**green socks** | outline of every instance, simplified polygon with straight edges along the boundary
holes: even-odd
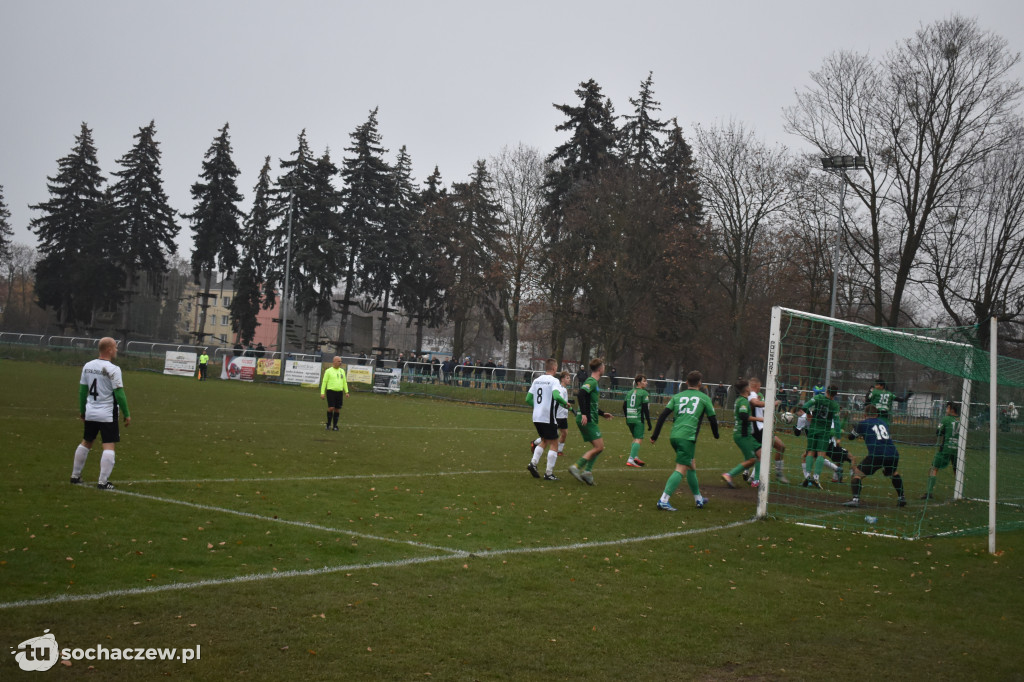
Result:
[[[682,473],[675,471],[669,476],[664,490],[664,494],[671,497],[680,485],[683,479]]]

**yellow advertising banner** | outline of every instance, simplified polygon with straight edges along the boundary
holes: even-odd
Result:
[[[261,358],[257,360],[257,374],[264,376],[280,376],[281,372],[280,371],[281,367],[279,359],[267,359]]]

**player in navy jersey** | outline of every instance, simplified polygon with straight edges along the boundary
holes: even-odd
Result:
[[[876,407],[870,404],[865,407],[865,419],[858,423],[854,431],[848,435],[851,440],[863,437],[869,454],[853,467],[851,483],[852,499],[843,506],[856,507],[860,506],[860,495],[863,478],[881,469],[884,476],[889,478],[898,495],[898,507],[904,507],[906,503],[902,478],[898,471],[899,453],[891,437],[887,420],[880,418]]]

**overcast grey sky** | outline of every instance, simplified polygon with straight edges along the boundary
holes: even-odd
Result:
[[[406,144],[419,182],[437,165],[447,183],[467,177],[475,161],[521,142],[547,153],[565,137],[553,129],[564,120],[551,104],[577,102],[574,91],[580,82],[594,78],[622,115],[650,70],[663,118],[677,117],[689,137],[694,123],[712,124],[732,117],[754,128],[763,139],[800,149],[799,142],[783,133],[781,112],[830,52],[847,48],[880,56],[924,24],[958,13],[978,19],[981,27],[1006,37],[1013,52],[1024,50],[1024,4],[1016,0],[863,0],[838,4],[798,0],[709,2],[572,0],[390,2],[225,0],[154,2],[139,0],[0,0],[0,178],[18,241],[36,246],[27,205],[47,199],[46,180],[71,148],[82,120],[92,128],[102,169],[108,180],[140,127],[155,119],[165,184],[173,209],[191,211],[190,185],[197,179],[203,156],[221,126],[229,121],[241,188],[248,200],[264,156],[287,158],[303,128],[316,154],[328,147],[339,164],[350,132],[378,106],[380,131],[390,158]],[[181,255],[189,258],[192,232],[182,220]]]

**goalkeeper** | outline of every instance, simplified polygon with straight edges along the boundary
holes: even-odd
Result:
[[[889,478],[898,495],[898,507],[905,507],[906,503],[902,478],[897,469],[899,462],[899,453],[891,438],[887,422],[879,417],[876,406],[868,404],[865,408],[866,419],[857,424],[856,429],[849,434],[851,441],[863,436],[869,454],[860,463],[853,466],[851,481],[852,499],[843,505],[849,507],[859,507],[863,478],[881,469],[884,476]]]

